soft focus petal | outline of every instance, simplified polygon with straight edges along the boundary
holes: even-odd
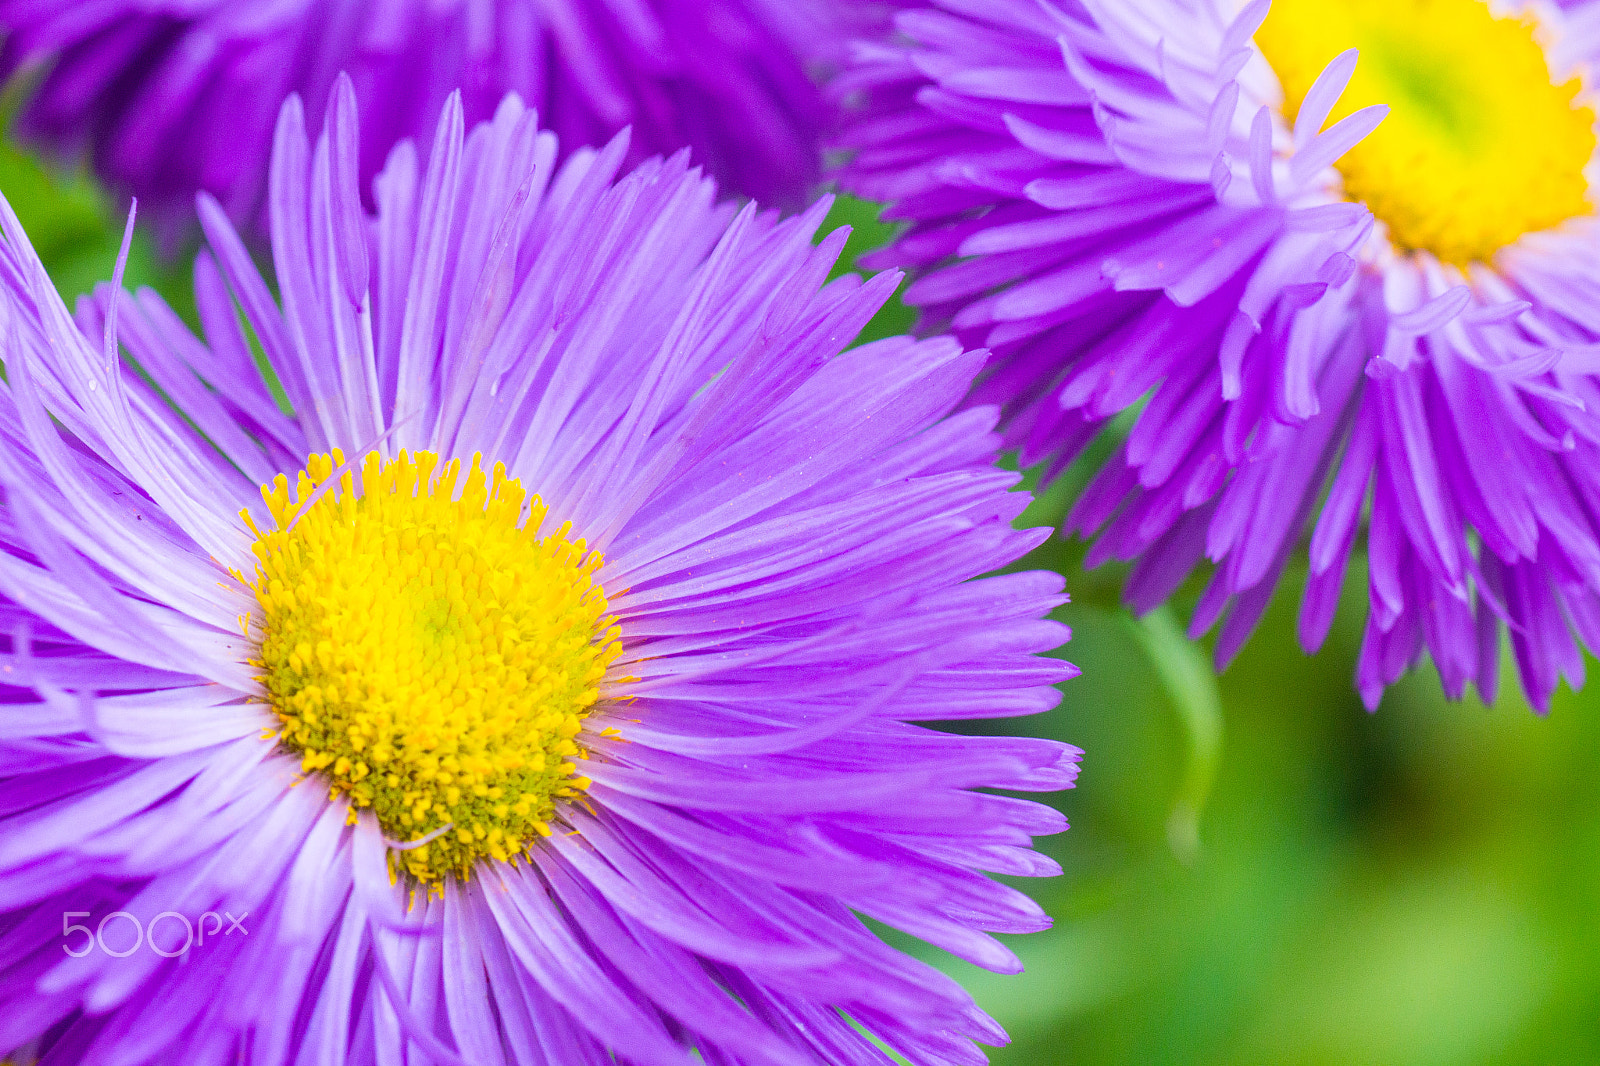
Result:
[[[1138,410],[1127,439],[1078,500],[1065,531],[1097,537],[1089,561],[1134,561],[1127,597],[1142,612],[1165,600],[1204,561],[1215,567],[1191,628],[1197,635],[1219,623],[1218,663],[1226,664],[1250,635],[1292,555],[1311,537],[1311,572],[1300,633],[1309,651],[1325,638],[1357,531],[1366,521],[1371,610],[1357,681],[1369,705],[1427,649],[1452,697],[1473,682],[1493,692],[1501,632],[1510,632],[1527,696],[1543,709],[1561,676],[1578,684],[1600,592],[1595,341],[1600,338],[1599,229],[1590,214],[1524,237],[1466,269],[1397,248],[1363,205],[1343,202],[1334,165],[1384,120],[1385,105],[1370,105],[1322,128],[1358,65],[1353,52],[1334,58],[1308,93],[1291,128],[1274,71],[1252,40],[1270,6],[1163,0],[1088,0],[1056,7],[1019,0],[978,0],[899,15],[900,43],[859,47],[837,90],[859,108],[840,145],[852,153],[840,176],[849,191],[891,203],[886,216],[910,223],[903,237],[873,262],[914,272],[907,299],[921,307],[925,323],[993,353],[969,403],[1000,406],[1008,445],[1056,475],[1119,413]],[[1600,47],[1596,4],[1540,9],[1554,79],[1587,72]]]

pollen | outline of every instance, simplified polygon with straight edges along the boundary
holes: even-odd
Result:
[[[465,880],[480,860],[514,861],[550,828],[561,804],[580,799],[590,782],[580,774],[582,725],[597,707],[606,670],[621,648],[598,575],[604,561],[565,525],[541,536],[548,510],[498,463],[486,474],[477,455],[463,477],[460,460],[402,451],[393,462],[369,453],[356,472],[337,451],[310,457],[292,492],[285,474],[261,489],[273,527],[262,532],[244,512],[255,540],[258,656],[253,660],[279,724],[278,743],[353,808],[372,810],[390,843],[390,875],[437,889],[451,875]]]
[[[1595,112],[1581,101],[1582,84],[1575,78],[1557,82],[1538,39],[1539,27],[1529,13],[1497,15],[1484,0],[1275,0],[1255,40],[1284,87],[1286,115],[1291,121],[1326,63],[1350,48],[1360,49],[1356,71],[1330,122],[1372,104],[1388,104],[1392,111],[1378,129],[1337,163],[1347,199],[1366,203],[1401,252],[1429,251],[1441,261],[1463,266],[1474,261],[1490,262],[1497,251],[1528,233],[1549,229],[1594,210],[1584,172],[1596,147]]]

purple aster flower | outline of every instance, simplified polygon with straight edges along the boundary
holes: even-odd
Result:
[[[1016,970],[1016,958],[985,931],[1035,931],[1049,922],[1028,897],[979,873],[1056,873],[1030,840],[1066,827],[1052,807],[983,790],[1055,790],[1073,782],[1078,752],[1054,741],[956,735],[912,723],[1045,711],[1072,667],[1038,655],[1062,644],[1060,577],[1036,572],[986,578],[1042,539],[1012,527],[1026,498],[994,467],[993,411],[950,416],[982,362],[950,340],[893,339],[839,353],[894,289],[895,278],[825,280],[846,234],[811,243],[827,203],[789,220],[723,204],[682,152],[623,175],[627,136],[559,163],[557,141],[514,96],[469,134],[451,96],[425,163],[403,142],[376,182],[374,214],[359,203],[355,93],[340,80],[314,147],[293,97],[278,123],[271,179],[276,303],[217,201],[200,199],[208,246],[195,267],[201,341],[154,294],[104,287],[69,318],[9,208],[1,206],[6,384],[0,388],[0,670],[7,713],[0,737],[0,1044],[65,1064],[350,1062],[884,1064],[867,1032],[919,1063],[973,1063],[1003,1035],[952,980],[886,946],[857,917],[869,916],[994,970]],[[295,413],[285,414],[251,355],[257,341]]]
[[[10,31],[0,63],[7,73],[38,59],[53,64],[21,116],[23,134],[69,154],[89,153],[101,177],[138,198],[171,232],[190,215],[196,190],[212,192],[236,220],[252,221],[262,205],[274,121],[283,98],[296,91],[319,113],[337,72],[350,71],[365,116],[360,153],[364,190],[392,146],[405,137],[427,142],[447,94],[460,88],[469,124],[488,118],[504,94],[515,90],[536,107],[567,149],[604,143],[625,126],[634,128],[632,163],[688,145],[727,189],[794,207],[818,175],[820,131],[829,114],[807,68],[835,62],[850,32],[872,25],[879,9],[845,0],[537,0],[499,3],[459,0],[120,0],[80,4],[51,0],[0,0],[0,24]]]
[[[1593,212],[1594,117],[1585,85],[1600,48],[1600,5],[1536,5],[1511,13],[1475,0],[1283,0],[1236,5],[1225,0],[940,0],[940,9],[900,15],[901,43],[862,48],[840,91],[859,96],[845,186],[886,202],[910,228],[884,259],[919,272],[907,298],[969,345],[994,351],[972,402],[1003,405],[1008,444],[1055,475],[1124,411],[1132,429],[1069,514],[1066,531],[1099,535],[1088,560],[1134,560],[1126,597],[1141,612],[1164,600],[1205,560],[1214,565],[1191,626],[1196,636],[1220,622],[1219,666],[1235,655],[1257,623],[1297,546],[1309,535],[1310,573],[1299,630],[1308,652],[1326,638],[1357,533],[1364,528],[1370,605],[1356,682],[1369,707],[1427,649],[1452,697],[1472,682],[1494,698],[1501,631],[1509,631],[1525,692],[1542,709],[1562,676],[1581,684],[1584,646],[1600,649],[1600,237]]]

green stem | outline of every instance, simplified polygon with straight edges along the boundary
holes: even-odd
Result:
[[[1182,724],[1188,747],[1187,766],[1167,824],[1168,841],[1177,858],[1186,863],[1195,862],[1200,851],[1199,819],[1216,777],[1223,744],[1223,717],[1220,693],[1215,673],[1198,646],[1186,638],[1167,606],[1157,607],[1136,622],[1130,620],[1130,629],[1150,660]]]

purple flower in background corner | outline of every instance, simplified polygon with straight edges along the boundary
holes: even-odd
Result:
[[[134,193],[170,234],[183,232],[197,190],[212,192],[238,221],[258,222],[274,121],[283,98],[297,91],[318,114],[337,73],[349,71],[363,109],[362,176],[371,179],[394,144],[409,137],[426,144],[447,94],[460,88],[469,124],[487,118],[506,92],[519,92],[568,149],[604,143],[626,126],[634,128],[632,163],[688,146],[726,189],[770,203],[796,208],[819,173],[819,138],[830,114],[810,74],[835,63],[849,34],[880,23],[881,8],[845,0],[522,0],[120,0],[78,4],[59,0],[0,0],[0,26],[9,32],[0,66],[8,73],[39,60],[49,71],[20,116],[23,135],[70,155],[87,151],[101,176],[120,191]]]
[[[1585,647],[1600,648],[1600,236],[1593,212],[1594,120],[1585,79],[1600,51],[1600,6],[1535,4],[1513,14],[1475,0],[1264,0],[941,1],[939,9],[899,15],[900,44],[862,47],[839,87],[862,107],[847,136],[846,188],[884,202],[911,227],[879,261],[918,272],[907,298],[969,345],[994,351],[972,402],[1002,405],[1009,444],[1056,475],[1120,412],[1134,415],[1126,441],[1078,500],[1066,531],[1098,535],[1089,561],[1134,560],[1126,597],[1141,612],[1166,599],[1205,560],[1215,565],[1191,626],[1196,636],[1220,622],[1219,666],[1233,657],[1258,622],[1296,549],[1308,535],[1310,575],[1300,617],[1301,644],[1313,651],[1326,639],[1358,532],[1364,527],[1370,605],[1356,681],[1369,707],[1427,649],[1453,698],[1473,682],[1494,699],[1501,632],[1509,632],[1525,693],[1544,709],[1561,678],[1582,683]]]
[[[979,873],[1054,874],[1030,838],[1066,828],[1052,807],[983,790],[1053,791],[1074,782],[1078,751],[1056,741],[964,736],[913,724],[1047,711],[1073,667],[1048,656],[1069,634],[1045,616],[1065,599],[1054,573],[985,577],[1037,545],[1045,532],[1012,528],[1027,498],[995,467],[995,411],[951,415],[982,361],[948,339],[890,339],[839,353],[894,290],[894,275],[825,281],[847,234],[812,242],[827,201],[790,220],[723,203],[682,152],[622,174],[628,139],[568,157],[514,96],[470,133],[452,96],[425,166],[402,144],[377,180],[371,214],[358,197],[356,95],[341,79],[315,145],[292,97],[279,122],[272,172],[277,303],[216,201],[200,202],[209,247],[195,265],[202,341],[154,294],[104,286],[71,319],[2,200],[6,383],[0,386],[0,695],[8,707],[0,747],[1,1049],[24,1048],[51,1064],[281,1063],[292,1054],[356,1063],[883,1063],[868,1033],[917,1062],[970,1063],[1004,1035],[951,979],[887,946],[860,921],[864,914],[996,971],[1019,964],[987,931],[1036,931],[1049,921],[1026,896]],[[255,368],[246,322],[288,394],[288,415]],[[119,343],[149,380],[117,362]]]

